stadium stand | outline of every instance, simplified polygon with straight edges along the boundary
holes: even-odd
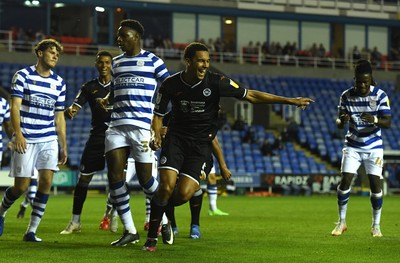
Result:
[[[280,77],[271,77],[263,75],[239,74],[232,74],[231,77],[238,80],[246,86],[255,87],[263,91],[290,97],[297,96],[313,97],[318,101],[323,101],[326,107],[310,107],[306,110],[301,112],[301,122],[299,128],[299,142],[286,142],[284,149],[276,150],[274,156],[263,156],[260,150],[262,142],[267,138],[272,144],[276,138],[272,131],[265,131],[265,127],[258,125],[253,126],[256,142],[252,143],[241,143],[246,131],[219,131],[218,138],[222,145],[228,166],[234,172],[261,173],[288,174],[335,174],[338,170],[327,167],[326,162],[337,168],[341,155],[341,149],[343,145],[343,138],[335,136],[335,129],[336,108],[340,94],[351,85],[351,81],[316,78]],[[80,157],[90,129],[91,112],[87,106],[82,114],[77,115],[74,121],[68,121],[67,126],[70,166],[79,166]],[[71,104],[81,85],[86,81],[96,77],[96,70],[92,67],[59,66],[55,71],[66,79],[67,87],[67,105]],[[400,150],[400,122],[394,117],[391,129],[382,131],[386,150]],[[8,86],[15,71],[27,65],[9,63],[0,63],[0,80],[3,87]],[[379,84],[389,95],[394,106],[400,98],[400,94],[395,93],[394,82],[384,81]],[[274,105],[273,110],[280,115],[284,109],[282,105]],[[393,114],[399,114],[398,110],[394,107]],[[318,157],[322,159],[324,162],[319,161]]]

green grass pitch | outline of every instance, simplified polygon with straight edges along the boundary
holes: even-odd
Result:
[[[121,233],[112,233],[97,229],[105,208],[106,195],[89,195],[84,206],[82,218],[82,232],[70,235],[60,235],[59,232],[65,228],[71,218],[72,204],[72,195],[51,196],[42,222],[36,234],[45,241],[41,243],[22,242],[22,238],[29,220],[30,208],[24,219],[17,219],[16,215],[19,207],[20,198],[7,213],[4,232],[0,239],[0,254],[1,262],[63,262],[153,262],[282,262],[399,262],[400,232],[399,222],[400,220],[399,197],[395,196],[385,197],[384,202],[381,227],[384,238],[372,238],[370,234],[371,218],[371,207],[368,197],[351,195],[347,218],[348,230],[341,237],[332,237],[330,233],[337,218],[336,196],[290,197],[257,197],[235,196],[219,197],[218,204],[220,209],[229,212],[230,216],[208,216],[208,201],[206,196],[203,200],[203,208],[201,218],[201,240],[188,239],[190,218],[189,208],[187,204],[175,209],[179,232],[174,245],[164,245],[160,239],[156,252],[152,253],[141,250],[146,238],[146,233],[143,229],[144,217],[144,195],[140,193],[131,193],[131,208],[141,239],[139,243],[120,248],[111,247],[110,243],[120,237]]]

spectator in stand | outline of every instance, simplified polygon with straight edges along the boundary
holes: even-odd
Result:
[[[251,144],[256,142],[255,133],[254,128],[250,126],[247,130],[242,140],[243,143],[246,143]]]
[[[313,44],[309,51],[311,57],[317,57],[318,55],[318,48],[316,43],[313,43]]]
[[[261,47],[261,51],[264,56],[267,56],[268,55],[270,51],[269,50],[269,44],[266,40],[262,45]]]
[[[208,42],[206,44],[210,51],[211,52],[215,52],[215,48],[214,41],[212,38],[209,38]]]
[[[225,48],[225,44],[223,40],[222,40],[218,37],[215,42],[214,45],[216,53],[217,52],[224,52]]]
[[[280,43],[281,42],[276,42],[275,51],[275,55],[279,56],[283,54],[283,49]]]
[[[44,35],[43,30],[40,30],[36,32],[35,35],[35,43],[39,43],[41,41],[45,38],[45,33]]]
[[[383,55],[379,52],[377,47],[375,46],[372,51],[371,54],[371,64],[377,67],[381,66],[380,65],[381,60],[382,56]]]
[[[361,53],[356,45],[355,47],[354,45],[352,52],[352,59],[355,61],[359,60],[360,58],[361,60]]]
[[[293,50],[292,46],[288,40],[287,42],[283,48],[282,52],[284,56],[285,55],[292,55],[292,48]]]
[[[323,58],[325,57],[326,51],[326,50],[323,44],[321,43],[320,43],[317,54],[318,57]]]
[[[283,134],[287,134],[283,132],[282,132],[280,136],[277,138],[275,140],[273,144],[273,150],[281,150],[285,149],[285,142],[283,138]]]
[[[153,49],[154,47],[154,39],[152,35],[150,34],[146,37],[145,38],[143,42],[144,48],[149,49]]]
[[[274,41],[272,41],[269,47],[269,54],[275,56],[273,55],[277,55],[277,51],[276,44]]]
[[[271,144],[268,138],[265,138],[262,145],[260,149],[261,153],[265,156],[271,156],[275,154],[273,154],[274,146],[272,143]]]
[[[298,134],[299,128],[297,123],[294,118],[290,118],[288,123],[287,125],[287,129],[286,129],[288,141],[298,141]]]
[[[234,123],[232,127],[233,131],[234,130],[244,131],[246,127],[246,123],[244,121],[242,116],[239,116]]]

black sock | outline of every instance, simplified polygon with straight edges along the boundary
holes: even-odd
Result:
[[[158,228],[160,225],[160,221],[161,223],[162,216],[166,209],[166,205],[167,204],[163,205],[156,201],[157,197],[153,197],[151,201],[151,209],[149,227],[147,238],[157,238],[158,236]]]
[[[190,200],[191,221],[191,225],[199,225],[200,227],[200,213],[202,204],[203,194],[199,194],[201,195],[194,195]]]
[[[82,211],[83,205],[86,199],[87,195],[88,188],[88,184],[78,182],[78,183],[75,188],[74,195],[73,205],[73,209],[72,213],[76,215],[80,215]]]

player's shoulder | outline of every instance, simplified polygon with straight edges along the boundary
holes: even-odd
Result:
[[[82,86],[83,89],[89,89],[94,87],[92,86],[97,86],[98,84],[98,80],[99,79],[96,78],[92,79],[84,83]]]
[[[170,85],[177,82],[181,82],[181,75],[182,71],[180,71],[175,73],[171,75],[170,75],[164,80],[162,84],[165,85]]]
[[[36,68],[33,64],[32,66],[28,66],[23,68],[21,68],[15,72],[15,75],[19,75],[20,76],[25,77],[32,74],[34,71],[35,73]]]

